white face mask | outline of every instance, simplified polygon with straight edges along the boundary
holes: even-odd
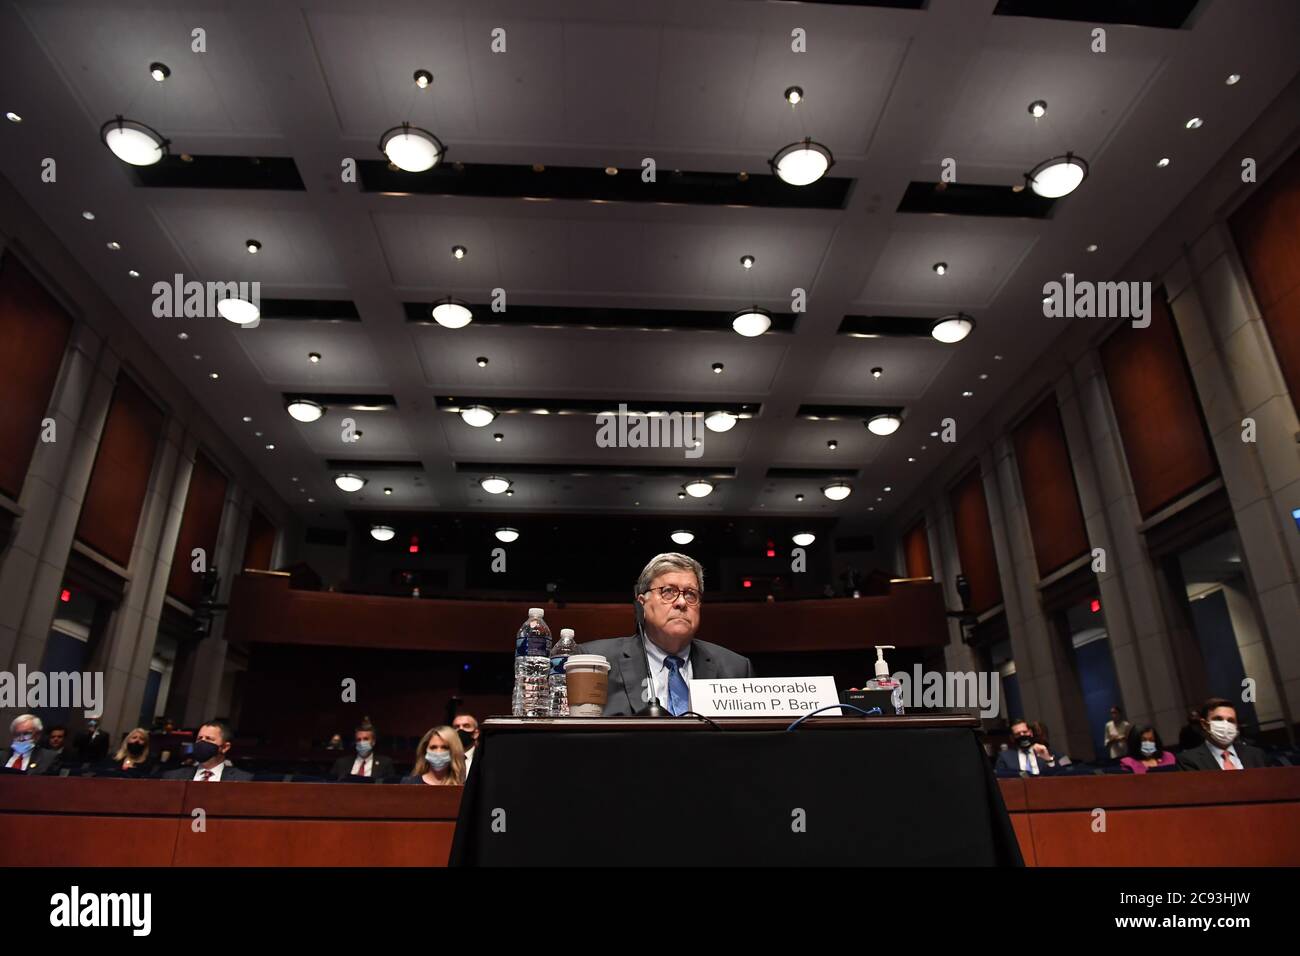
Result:
[[[426,750],[426,761],[433,770],[441,771],[447,769],[451,762],[451,754],[447,751],[442,751]]]
[[[1226,720],[1210,720],[1209,725],[1209,734],[1214,743],[1225,749],[1232,744],[1238,736],[1238,728],[1233,722]]]

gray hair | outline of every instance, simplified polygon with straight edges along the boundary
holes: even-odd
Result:
[[[676,570],[690,572],[695,575],[699,589],[703,590],[704,573],[701,563],[683,553],[669,552],[659,554],[650,560],[644,568],[637,581],[635,594],[640,595],[648,591],[653,580],[665,572]]]
[[[10,728],[10,734],[15,733],[18,725],[29,721],[33,722],[34,732],[38,734],[42,733],[44,729],[43,723],[39,717],[33,714],[28,713],[19,715],[11,721]]]

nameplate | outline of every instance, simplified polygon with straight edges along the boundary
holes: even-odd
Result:
[[[689,681],[690,708],[697,713],[711,717],[756,716],[803,716],[821,708],[840,704],[833,676],[816,677],[709,679],[693,679]],[[817,716],[842,716],[838,706]]]

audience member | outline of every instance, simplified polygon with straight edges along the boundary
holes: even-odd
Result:
[[[1239,741],[1238,719],[1234,704],[1224,698],[1211,698],[1202,705],[1199,714],[1205,739],[1202,745],[1184,751],[1178,756],[1177,765],[1183,770],[1234,770],[1265,767],[1269,763],[1266,754],[1260,749]]]
[[[252,774],[228,764],[227,759],[231,751],[232,729],[224,720],[214,719],[200,726],[193,748],[194,766],[180,768],[163,773],[165,779],[191,780],[201,782],[242,781],[252,780]]]
[[[1055,769],[1061,765],[1060,758],[1052,752],[1044,741],[1038,740],[1035,733],[1024,718],[1016,718],[1011,721],[1010,730],[1012,746],[999,753],[995,766],[997,769],[1021,772],[1030,775],[1039,775],[1048,769]]]
[[[367,722],[362,722],[354,731],[356,758],[344,756],[335,761],[331,773],[335,779],[344,779],[350,776],[384,778],[396,775],[391,759],[374,752],[377,736],[374,726]]]
[[[1190,708],[1186,724],[1180,730],[1178,745],[1180,752],[1200,747],[1204,744],[1205,738],[1198,710]]]
[[[1165,750],[1157,731],[1151,725],[1131,728],[1126,745],[1126,755],[1120,758],[1120,765],[1130,772],[1142,774],[1151,768],[1175,765],[1176,757],[1170,752]]]
[[[466,773],[465,758],[460,737],[455,728],[448,726],[440,726],[428,730],[417,745],[417,757],[410,776],[402,779],[403,784],[423,784],[437,786],[460,786],[464,784]]]
[[[74,743],[78,758],[83,763],[97,763],[106,759],[110,743],[109,736],[106,731],[102,730],[98,719],[92,718],[86,724],[87,729],[77,736]]]
[[[341,735],[336,733],[331,736],[326,747],[327,750],[343,750],[343,744]]]
[[[32,775],[56,774],[61,766],[60,757],[52,750],[42,747],[43,724],[39,717],[32,714],[21,714],[10,723],[11,743],[0,758],[0,766]]]
[[[1124,718],[1123,711],[1117,704],[1110,708],[1110,719],[1104,726],[1105,745],[1109,759],[1118,759],[1132,753],[1128,748],[1128,741],[1133,725]]]
[[[97,767],[100,771],[122,771],[137,776],[148,776],[155,768],[155,764],[150,758],[149,734],[144,727],[136,727],[126,736],[112,759]]]
[[[71,752],[66,743],[66,727],[62,725],[55,725],[48,728],[45,732],[46,747],[59,756],[61,763],[65,764],[72,763]]]
[[[468,775],[476,754],[476,747],[480,732],[477,718],[469,714],[459,714],[453,720],[452,725],[459,733],[464,751],[466,776]]]

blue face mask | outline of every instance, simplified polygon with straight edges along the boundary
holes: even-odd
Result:
[[[24,755],[30,752],[34,747],[34,740],[29,737],[19,737],[12,740],[12,749],[15,753]]]
[[[363,758],[369,755],[373,749],[373,743],[366,741],[360,741],[356,743],[356,752]]]
[[[447,770],[451,763],[451,754],[447,751],[438,751],[430,750],[426,752],[426,761],[432,770],[439,771]]]
[[[1157,745],[1152,741],[1142,741],[1140,750],[1142,754],[1148,756],[1154,756],[1157,752]]]

